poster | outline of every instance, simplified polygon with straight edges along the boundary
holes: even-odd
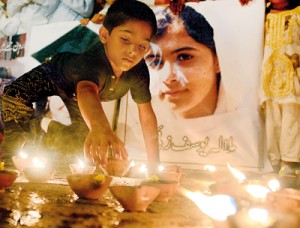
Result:
[[[260,77],[263,45],[264,25],[264,1],[254,1],[247,6],[241,6],[238,1],[224,1],[220,0],[186,4],[192,9],[186,12],[185,21],[173,19],[173,23],[162,25],[169,31],[156,41],[157,45],[152,45],[153,49],[145,58],[149,68],[151,81],[152,105],[157,116],[161,162],[181,165],[188,168],[199,169],[208,164],[223,167],[229,164],[249,170],[268,170],[268,162],[263,150],[263,124],[260,119],[257,93]],[[147,160],[137,111],[130,95],[122,100],[126,113],[126,118],[119,123],[119,134],[123,136],[131,158],[138,160]],[[219,65],[214,67],[214,74],[207,67],[209,57],[206,53],[204,48],[198,48],[200,40],[207,46],[215,46]],[[165,22],[171,20],[162,7],[156,7],[152,9],[157,13],[157,19],[165,18]],[[213,37],[207,36],[207,26],[213,30]],[[198,38],[193,32],[206,37]],[[182,27],[191,32],[182,32]],[[198,26],[207,22],[209,25]]]

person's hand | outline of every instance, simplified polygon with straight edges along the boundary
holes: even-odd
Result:
[[[114,154],[110,155],[118,159],[128,159],[128,155],[126,151],[124,143],[111,131],[103,132],[103,129],[102,131],[96,130],[91,130],[87,136],[85,141],[84,148],[85,157],[93,160],[93,161],[97,166],[100,165],[104,168],[106,167],[107,163],[107,159],[109,155],[108,152],[110,151]]]
[[[253,0],[239,0],[242,6],[246,5]]]
[[[188,1],[184,0],[171,0],[170,5],[170,9],[173,14],[178,15],[179,15],[179,14],[182,10],[184,6],[184,4]]]
[[[171,0],[170,5],[170,9],[173,14],[178,15],[179,15],[179,14],[183,9],[184,6],[186,2],[199,2],[202,0]]]

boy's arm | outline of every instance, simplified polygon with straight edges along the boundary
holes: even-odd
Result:
[[[105,167],[107,163],[107,150],[111,147],[117,158],[127,158],[127,153],[125,149],[124,143],[114,134],[101,104],[101,101],[98,95],[99,90],[98,86],[94,83],[89,81],[80,81],[77,85],[77,96],[79,108],[81,112],[82,116],[86,123],[90,131],[87,136],[85,141],[84,148],[85,156],[88,158],[92,158],[96,164],[101,164]]]
[[[158,170],[158,166],[160,161],[159,158],[158,134],[157,121],[157,120],[153,110],[152,106],[150,102],[142,104],[138,104],[139,116],[140,122],[142,129],[144,139],[148,158],[148,165],[150,173],[156,173]]]

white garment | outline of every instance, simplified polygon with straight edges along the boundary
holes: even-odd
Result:
[[[50,17],[49,19],[49,23],[58,22],[79,20],[86,17],[90,17],[93,11],[94,4],[94,0],[61,0],[57,8]]]
[[[79,20],[84,17],[88,17],[92,15],[94,4],[94,0],[36,0],[32,1],[28,0],[7,0],[7,8],[8,18],[4,18],[4,12],[0,14],[1,23],[0,30],[0,34],[9,35],[14,35],[19,34],[26,33],[30,32],[32,27],[34,26],[57,22],[70,21]]]

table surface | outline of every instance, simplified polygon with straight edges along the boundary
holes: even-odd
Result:
[[[193,202],[178,192],[168,200],[170,202],[154,202],[148,207],[146,212],[129,212],[125,211],[117,200],[112,195],[108,189],[100,200],[89,200],[79,199],[70,188],[66,180],[66,176],[71,172],[64,169],[56,169],[57,173],[55,174],[54,179],[47,183],[30,183],[21,174],[17,179],[10,187],[6,188],[4,192],[0,194],[0,227],[22,226],[45,227],[148,227],[170,227],[174,228],[179,227],[213,227],[213,221],[207,216],[203,214]],[[194,191],[206,192],[212,182],[217,180],[206,173],[200,172],[186,171],[186,175],[181,182],[181,187]],[[225,173],[217,178],[220,181],[226,177]]]

